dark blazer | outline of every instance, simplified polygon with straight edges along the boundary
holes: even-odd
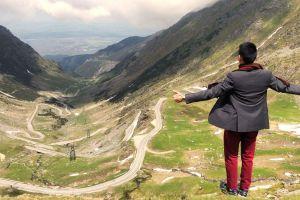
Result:
[[[260,69],[250,71],[235,71],[228,74],[224,81],[218,84],[210,89],[196,93],[185,94],[185,100],[187,104],[200,101],[203,101],[215,98],[219,98],[209,115],[209,122],[217,127],[237,132],[247,132],[256,131],[269,128],[269,121],[267,101],[267,90],[270,88],[278,92],[294,94],[300,95],[300,86],[296,85],[287,85],[281,80],[273,75],[271,71]]]

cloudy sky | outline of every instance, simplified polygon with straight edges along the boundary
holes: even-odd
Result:
[[[74,36],[94,36],[119,39],[131,35],[147,35],[168,27],[176,22],[184,15],[189,12],[198,10],[217,1],[215,0],[0,0],[0,24],[7,27],[24,40],[31,40],[39,38],[67,37]]]

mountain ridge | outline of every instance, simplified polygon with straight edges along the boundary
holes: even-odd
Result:
[[[30,98],[31,95],[33,99],[38,96],[37,91],[40,90],[59,90],[64,85],[66,85],[75,81],[74,79],[64,74],[56,63],[43,58],[29,45],[23,42],[18,38],[12,34],[12,32],[5,27],[0,25],[0,71],[2,78],[0,81],[1,88],[7,92],[14,92],[16,96]],[[26,93],[23,93],[25,89]]]
[[[98,93],[94,96],[98,99],[107,99],[114,96],[116,101],[121,100],[127,95],[147,85],[176,74],[194,70],[197,66],[193,64],[194,60],[199,63],[209,57],[216,51],[221,49],[225,52],[226,58],[221,61],[219,57],[215,62],[224,62],[233,58],[234,54],[233,47],[226,45],[235,42],[240,43],[247,40],[259,41],[258,37],[262,37],[272,31],[272,27],[268,25],[261,33],[259,31],[264,24],[258,24],[261,20],[266,22],[273,19],[279,21],[289,9],[289,1],[280,1],[276,0],[270,1],[261,1],[257,0],[249,2],[250,1],[224,0],[216,3],[210,7],[189,14],[185,16],[178,22],[169,28],[152,37],[144,47],[115,66],[115,68],[99,77],[98,81],[84,91],[82,95]],[[253,33],[248,35],[249,30]],[[253,34],[258,31],[260,34]]]

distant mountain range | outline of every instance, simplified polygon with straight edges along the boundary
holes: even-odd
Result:
[[[90,54],[73,56],[46,56],[46,58],[50,59],[57,62],[61,66],[64,71],[72,74],[81,76],[89,78],[90,77],[95,77],[100,75],[111,70],[120,62],[129,56],[135,53],[139,50],[144,47],[150,37],[139,37],[135,36],[131,37],[125,39],[102,50],[100,50],[94,54]]]

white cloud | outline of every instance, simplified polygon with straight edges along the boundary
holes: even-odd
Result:
[[[68,18],[76,18],[87,21],[97,19],[95,18],[101,17],[110,16],[110,12],[104,7],[95,5],[95,7],[85,8],[76,7],[66,1],[56,1],[44,0],[40,0],[35,3],[36,8],[54,17],[61,18],[61,19]]]
[[[75,18],[86,21],[90,21],[102,17],[109,16],[110,12],[104,6],[91,4],[89,7],[83,7],[79,5],[76,1],[62,0],[0,0],[0,9],[1,13],[9,13],[14,14],[14,17],[37,17],[38,13],[43,13],[55,18],[62,19],[73,19]],[[88,0],[86,2],[90,2]]]
[[[0,0],[0,12],[6,15],[17,18],[19,17],[36,18],[41,13],[48,15],[48,16],[62,20],[73,20],[75,19],[87,22],[110,19],[116,21],[126,21],[138,27],[151,27],[164,28],[176,22],[179,18],[187,13],[204,7],[217,1],[218,0],[137,0]]]

